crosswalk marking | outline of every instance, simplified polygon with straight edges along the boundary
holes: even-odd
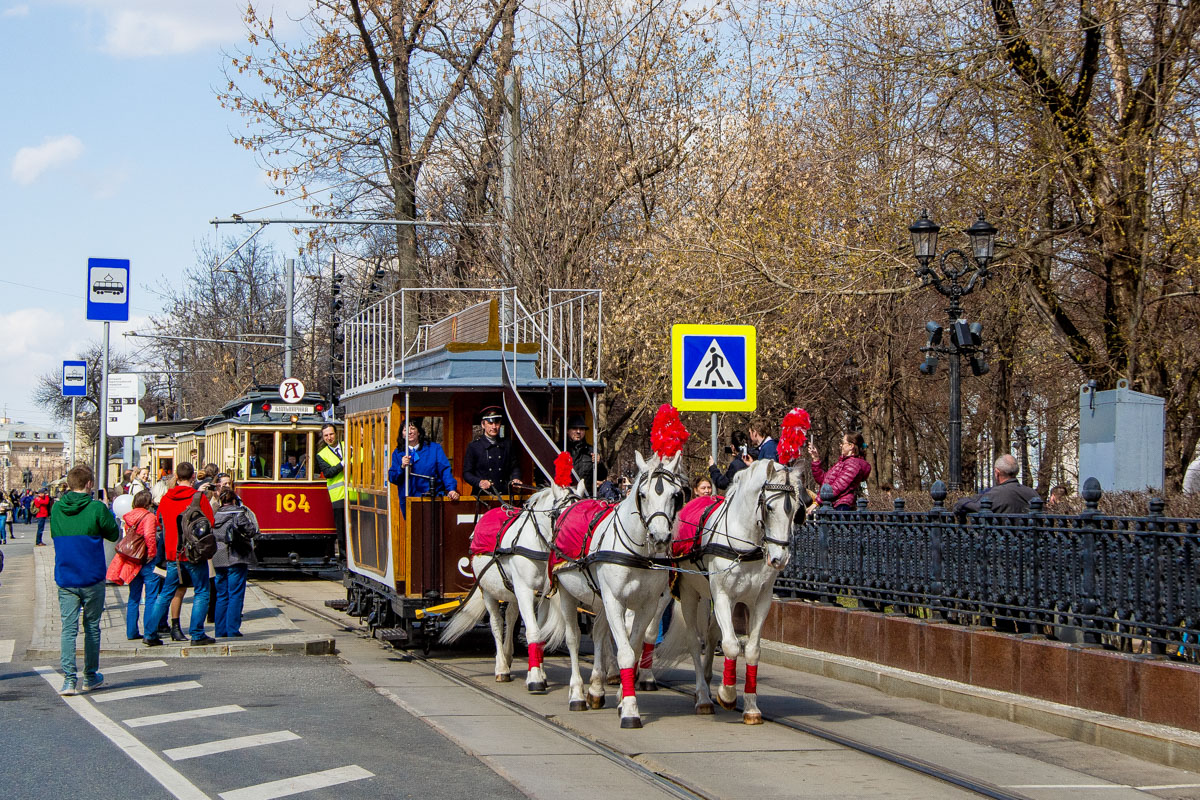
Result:
[[[173,683],[153,684],[117,691],[101,692],[93,697],[94,702],[103,703],[162,694],[189,689],[202,688],[197,681],[182,681]]]
[[[163,751],[164,755],[175,761],[210,755],[235,750],[300,739],[301,737],[291,731],[284,730],[211,741],[187,746],[168,749]]]
[[[111,666],[105,666],[102,671],[106,675],[150,669],[166,666],[166,662],[161,660],[142,662]]]
[[[196,709],[128,719],[123,721],[128,727],[140,727],[201,718],[245,711],[243,707],[236,705],[220,706]]]
[[[0,663],[10,663],[14,654],[15,640],[0,640]]]
[[[374,777],[373,773],[356,765],[349,766],[311,773],[286,779],[268,782],[220,793],[221,800],[272,800],[316,789],[329,787],[356,780]]]

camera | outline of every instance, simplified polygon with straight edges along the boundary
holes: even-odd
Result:
[[[724,448],[724,453],[728,455],[735,455],[735,449],[730,445],[726,445]]]

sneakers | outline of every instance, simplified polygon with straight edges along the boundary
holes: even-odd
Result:
[[[83,692],[91,692],[101,687],[104,682],[104,677],[102,673],[98,672],[89,681],[86,677],[82,689]]]
[[[61,689],[59,691],[59,696],[74,696],[78,694],[76,679],[65,679]]]
[[[198,639],[192,639],[190,643],[195,646],[196,645],[206,645],[217,644],[216,639],[206,635]]]

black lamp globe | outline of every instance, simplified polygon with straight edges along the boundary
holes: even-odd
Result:
[[[915,257],[922,266],[926,267],[936,254],[936,249],[938,234],[941,227],[928,218],[927,209],[922,209],[920,218],[909,227]]]
[[[969,236],[974,257],[981,266],[986,266],[994,256],[994,245],[997,229],[989,223],[981,212],[978,219],[964,232]]]

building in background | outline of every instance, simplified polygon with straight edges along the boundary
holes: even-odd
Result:
[[[0,467],[2,471],[2,486],[5,492],[12,489],[39,488],[61,477],[66,471],[66,444],[62,434],[44,426],[13,421],[0,416]]]

